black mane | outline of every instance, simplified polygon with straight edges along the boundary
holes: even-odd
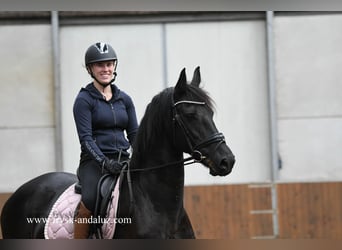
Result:
[[[144,115],[140,123],[139,127],[133,148],[132,160],[135,161],[141,162],[145,154],[150,154],[154,146],[159,145],[160,140],[166,137],[168,140],[172,140],[173,114],[173,104],[178,100],[174,100],[175,87],[170,87],[165,89],[154,97],[147,107]],[[207,93],[201,88],[188,84],[184,95],[180,100],[188,100],[204,102],[213,111],[213,102]]]

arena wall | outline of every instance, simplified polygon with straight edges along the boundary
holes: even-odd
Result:
[[[206,168],[198,164],[186,168],[185,204],[199,238],[341,238],[342,234],[340,213],[341,209],[342,147],[342,85],[340,79],[342,62],[341,43],[342,13],[337,12],[301,13],[275,12],[271,23],[273,28],[271,42],[274,48],[274,71],[276,91],[276,111],[277,149],[279,160],[278,179],[272,179],[271,141],[268,56],[270,45],[267,41],[269,23],[265,13],[208,13],[168,14],[156,13],[147,15],[119,14],[90,15],[83,19],[64,12],[59,13],[58,37],[59,63],[53,55],[56,50],[52,42],[54,31],[51,25],[50,13],[36,13],[29,18],[22,19],[27,13],[8,19],[9,14],[0,12],[1,75],[0,110],[0,136],[3,142],[0,146],[0,204],[23,183],[38,175],[59,169],[56,165],[57,147],[62,149],[62,171],[75,172],[78,164],[79,146],[72,115],[73,101],[79,89],[91,80],[85,71],[83,59],[84,52],[90,44],[99,40],[110,42],[117,51],[119,58],[117,85],[133,96],[139,120],[152,97],[164,88],[174,84],[181,69],[185,66],[190,79],[193,70],[197,65],[201,66],[203,85],[216,102],[215,120],[219,130],[225,134],[228,144],[236,155],[237,162],[232,174],[226,177],[211,177]],[[61,106],[55,107],[56,85],[60,90]],[[56,130],[61,130],[62,145],[56,145]],[[274,234],[274,214],[277,219],[278,235]],[[60,82],[54,82],[55,73],[60,76]],[[55,120],[61,116],[61,125]]]

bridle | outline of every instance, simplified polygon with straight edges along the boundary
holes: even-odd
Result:
[[[177,106],[181,104],[206,105],[206,102],[200,102],[187,100],[177,101],[175,104],[172,98],[173,119],[172,117],[173,125],[173,142],[175,146],[176,138],[176,122],[182,130],[189,148],[190,153],[190,157],[185,158],[181,160],[174,162],[167,163],[147,168],[139,169],[130,169],[130,165],[128,161],[124,163],[128,165],[127,169],[124,169],[123,172],[141,172],[154,170],[182,163],[185,165],[193,164],[194,163],[201,162],[207,158],[201,151],[203,148],[212,144],[217,144],[211,152],[216,151],[219,146],[223,143],[225,143],[225,138],[223,134],[219,132],[215,133],[199,143],[195,145],[193,143],[193,138],[191,135],[190,131],[185,124],[181,116],[177,111]]]
[[[207,103],[203,102],[191,101],[187,100],[183,100],[177,102],[173,104],[173,122],[176,122],[182,130],[186,140],[188,148],[189,148],[191,157],[193,159],[197,162],[201,162],[205,159],[207,158],[201,151],[203,148],[212,144],[216,144],[215,149],[214,147],[213,151],[216,151],[219,146],[223,143],[225,142],[225,138],[223,134],[219,132],[217,132],[207,138],[196,144],[193,143],[194,141],[191,134],[189,129],[185,124],[181,116],[177,111],[177,106],[181,104],[204,105]],[[175,131],[174,133],[174,145],[175,143]],[[174,132],[175,130],[175,126],[177,125],[174,125]]]

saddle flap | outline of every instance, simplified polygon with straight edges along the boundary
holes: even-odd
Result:
[[[99,216],[103,218],[106,217],[108,210],[108,205],[112,199],[113,197],[113,191],[116,185],[116,183],[118,178],[119,177],[108,174],[102,177],[98,183],[98,193],[95,207],[94,216]]]
[[[98,184],[99,193],[101,196],[101,198],[105,197],[112,192],[115,186],[117,180],[117,176],[115,176],[108,174],[109,175],[104,175],[100,180]]]

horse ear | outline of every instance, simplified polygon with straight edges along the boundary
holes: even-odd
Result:
[[[184,67],[180,74],[179,78],[175,87],[175,91],[180,92],[181,92],[185,91],[187,84],[187,82],[185,69]]]
[[[195,69],[194,73],[191,83],[193,85],[197,87],[199,87],[199,85],[201,81],[200,67],[199,66]]]

